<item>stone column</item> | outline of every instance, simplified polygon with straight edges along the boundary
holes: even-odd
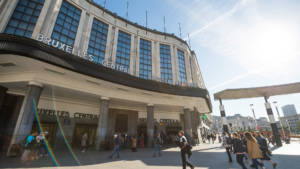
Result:
[[[150,147],[152,146],[153,139],[154,133],[154,105],[152,104],[148,104],[147,107],[147,146]]]
[[[56,0],[53,4],[52,2],[48,10],[48,13],[43,24],[41,29],[40,32],[48,37],[51,37],[56,21],[57,17],[61,7],[63,0]]]
[[[109,98],[105,97],[101,97],[100,104],[100,115],[98,123],[97,131],[96,136],[96,150],[100,150],[101,145],[104,143],[107,132],[108,126],[108,121],[109,103]]]
[[[223,106],[222,101],[220,98],[219,102],[220,100],[220,107],[219,107],[222,120],[223,128],[223,132],[229,133],[229,131],[226,117],[225,113],[224,104]]]
[[[87,26],[89,20],[89,16],[86,11],[82,10],[81,13],[80,19],[76,35],[73,47],[73,52],[71,53],[78,51],[81,47],[82,49],[81,43],[80,45],[82,37],[84,33],[84,30]]]
[[[191,112],[188,108],[184,108],[184,128],[185,136],[188,138],[192,138],[192,119]]]
[[[277,147],[281,147],[282,146],[282,142],[281,141],[280,136],[276,123],[272,109],[270,103],[268,101],[267,97],[265,97],[265,105],[268,116],[270,123],[273,135],[274,135]]]
[[[136,52],[135,67],[135,74],[138,78],[139,77],[139,73],[140,59],[140,38],[141,37],[137,36],[136,43]]]
[[[192,66],[190,60],[191,55],[187,55],[189,54],[186,52],[184,52],[185,66],[186,73],[187,83],[193,83],[192,76]]]
[[[0,23],[0,32],[4,32],[5,29],[15,9],[17,5],[18,1],[19,0],[12,0],[10,1],[4,1],[2,5],[0,7],[1,7],[0,10],[1,11],[0,14],[1,14],[0,17],[1,22]]]
[[[116,59],[117,49],[118,41],[119,29],[117,27],[113,27],[114,35],[113,33],[114,38],[113,36],[112,49],[111,56],[110,60],[111,59],[110,61],[114,64],[116,63]]]
[[[138,116],[138,112],[130,112],[128,115],[128,134],[131,136],[137,136],[137,126]]]
[[[43,86],[42,84],[35,82],[29,82],[26,95],[23,101],[22,105],[17,122],[14,131],[11,143],[10,144],[8,151],[8,156],[12,144],[19,143],[21,143],[25,138],[27,136],[31,133],[32,127],[35,117],[35,109],[37,109],[39,101],[40,96],[42,92]]]
[[[160,46],[159,42],[155,41],[152,41],[152,46],[153,44],[152,49],[152,74],[156,80],[160,81],[161,74],[160,69]]]
[[[172,82],[174,85],[177,81],[175,80],[177,80],[176,73],[176,61],[174,61],[178,58],[175,57],[175,47],[174,45],[170,45],[171,62],[172,76]]]
[[[32,36],[33,39],[36,39],[39,33],[40,33],[44,23],[46,21],[46,17],[49,9],[50,9],[51,5],[51,1],[45,1],[39,17],[37,21],[36,25],[33,31]]]
[[[173,49],[173,53],[174,55],[172,65],[174,62],[174,71],[173,75],[175,76],[173,76],[174,82],[173,84],[177,84],[179,81],[179,67],[178,54],[177,50],[178,50],[176,46],[174,44]]]

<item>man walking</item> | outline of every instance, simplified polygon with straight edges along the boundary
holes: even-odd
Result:
[[[120,158],[120,148],[122,141],[119,135],[117,134],[115,134],[114,137],[114,147],[111,155],[110,156],[111,159],[113,159],[113,157],[116,153],[117,154],[117,158]]]
[[[160,134],[159,133],[157,134],[156,135],[154,139],[154,146],[153,157],[156,157],[156,154],[158,154],[158,156],[161,156],[161,148],[162,140]]]
[[[191,153],[191,146],[189,145],[187,140],[185,136],[184,137],[184,133],[183,131],[179,131],[178,133],[179,139],[179,145],[181,150],[181,154],[183,169],[186,169],[187,164],[191,169],[192,169],[196,168],[186,159],[186,154],[188,154],[190,159]]]
[[[223,133],[223,140],[222,138],[223,142],[223,147],[225,147],[229,160],[229,163],[232,163],[232,159],[230,151],[231,151],[231,146],[232,142],[230,137],[228,133]]]

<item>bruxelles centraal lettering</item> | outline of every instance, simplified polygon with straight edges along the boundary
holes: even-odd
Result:
[[[42,42],[48,45],[59,49],[64,51],[75,55],[90,61],[93,62],[95,61],[95,56],[94,56],[90,54],[89,55],[87,51],[83,51],[79,49],[76,52],[73,47],[59,41],[54,39],[52,39],[42,34],[38,34],[37,39],[37,40]],[[110,61],[106,60],[103,60],[101,64],[106,67],[120,71],[124,72],[129,73],[128,69],[125,67],[120,65],[116,65]]]

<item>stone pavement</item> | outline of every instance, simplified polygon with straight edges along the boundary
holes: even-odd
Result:
[[[139,151],[135,153],[125,150],[121,151],[121,159],[117,160],[112,160],[108,159],[110,152],[102,152],[90,151],[83,153],[76,151],[75,152],[82,166],[79,166],[67,151],[56,151],[56,158],[61,168],[70,168],[74,169],[76,168],[91,169],[95,168],[108,169],[135,169],[139,168],[146,169],[155,169],[159,168],[164,169],[178,169],[182,168],[179,150],[178,148],[170,148],[163,151],[163,156],[158,158],[152,158],[152,149],[139,149]],[[224,149],[220,147],[220,144],[203,144],[193,148],[193,155],[191,159],[198,169],[238,169],[240,168],[235,161],[235,156],[233,156],[234,162],[229,164]],[[273,151],[272,159],[278,163],[278,169],[300,169],[300,141],[294,142],[284,146]],[[0,168],[55,168],[49,157],[32,162],[28,167],[21,164],[19,158],[14,158],[0,157]],[[267,168],[272,168],[268,162],[265,162]]]

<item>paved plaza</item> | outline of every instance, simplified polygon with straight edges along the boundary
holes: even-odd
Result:
[[[83,153],[75,150],[75,153],[81,163],[80,167],[70,155],[64,151],[55,151],[56,158],[61,168],[86,168],[90,169],[94,168],[113,169],[134,169],[138,168],[147,169],[155,169],[159,168],[164,169],[177,169],[182,168],[179,150],[178,148],[168,148],[163,151],[163,156],[159,158],[153,158],[151,149],[141,149],[135,153],[125,150],[121,151],[121,159],[117,160],[110,160],[108,157],[111,152],[102,152],[90,151]],[[221,148],[220,144],[203,144],[193,148],[193,155],[191,160],[196,166],[196,168],[203,169],[238,169],[240,168],[235,161],[232,164],[228,163],[227,157],[223,148]],[[273,150],[273,154],[272,159],[278,163],[278,169],[300,169],[300,141],[293,141],[291,144],[285,145],[283,147]],[[25,166],[20,162],[19,158],[13,158],[1,157],[0,162],[0,168],[37,168],[41,167],[46,168],[53,168],[54,166],[50,158],[50,156],[33,162],[29,165]],[[267,168],[272,168],[269,163],[265,162]]]

